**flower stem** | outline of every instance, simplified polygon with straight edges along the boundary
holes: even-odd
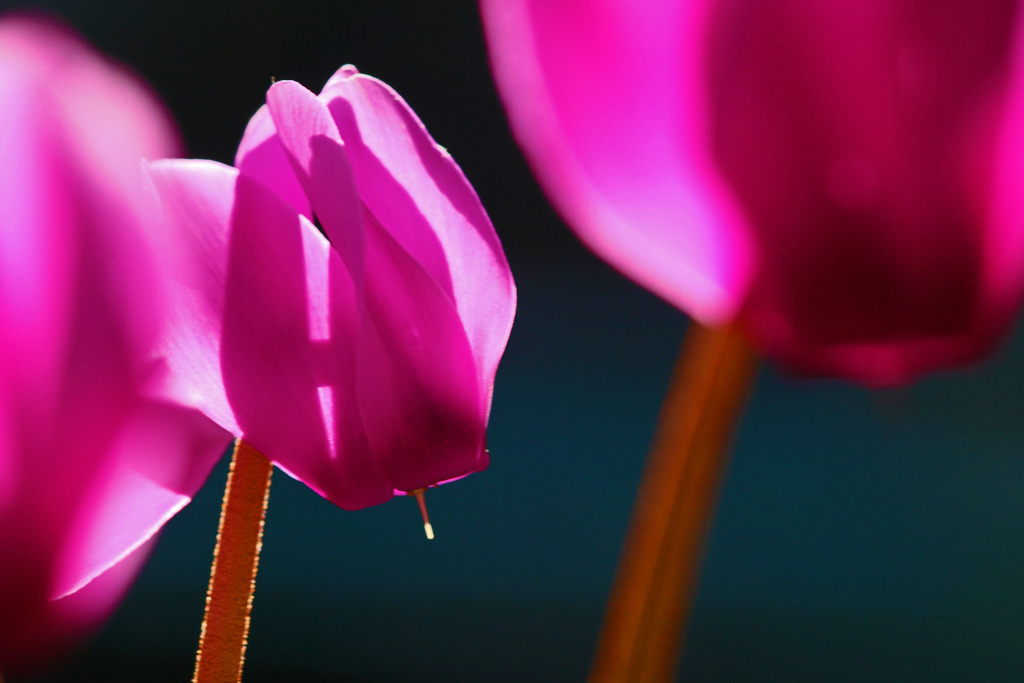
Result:
[[[258,563],[272,471],[272,465],[267,459],[242,440],[238,440],[235,445],[224,495],[218,533],[207,596],[193,683],[227,683],[241,681]]]
[[[731,433],[751,388],[757,361],[744,339],[732,328],[708,329],[693,324],[681,351],[661,411],[657,432],[647,462],[605,616],[588,683],[664,682],[672,680],[682,648],[682,635],[696,588],[703,545],[713,512]]]

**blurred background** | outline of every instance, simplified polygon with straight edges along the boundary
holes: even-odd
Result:
[[[298,80],[315,91],[345,62],[387,82],[402,94],[460,165],[483,199],[507,250],[519,289],[518,318],[497,380],[489,439],[493,463],[488,471],[430,492],[428,500],[438,539],[426,542],[414,502],[402,498],[355,514],[339,510],[281,472],[274,475],[246,667],[245,681],[460,682],[583,681],[657,412],[686,323],[683,315],[613,272],[580,246],[545,200],[512,140],[490,78],[476,6],[470,1],[158,0],[72,0],[44,2],[0,1],[0,10],[32,6],[63,17],[100,49],[133,67],[159,92],[180,124],[191,156],[230,162],[241,133],[273,78]],[[738,435],[708,552],[680,681],[1004,681],[1024,678],[1024,345],[1018,338],[984,366],[937,376],[904,390],[875,393],[842,383],[792,379],[765,365]],[[108,626],[86,649],[42,681],[186,681],[191,675],[227,462],[223,463],[194,502],[169,524],[144,573]]]

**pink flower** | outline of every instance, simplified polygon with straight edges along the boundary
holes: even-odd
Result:
[[[178,147],[173,127],[152,96],[132,77],[106,61],[63,28],[35,17],[11,16],[0,20],[0,573],[0,670],[30,667],[76,641],[107,616],[133,579],[159,526],[189,501],[231,439],[197,411],[168,402],[160,393],[167,376],[155,353],[165,306],[154,253],[168,246],[142,183],[142,158],[172,154]]]
[[[967,0],[762,0],[481,0],[494,71],[514,129],[544,187],[582,240],[623,272],[708,325],[737,321],[764,352],[801,371],[889,383],[981,356],[1006,327],[1020,300],[1024,259],[1024,49],[1017,1],[977,3]]]
[[[344,509],[356,509],[383,502],[396,492],[411,491],[481,470],[488,464],[485,436],[495,372],[509,333],[515,306],[515,288],[498,238],[474,191],[450,156],[435,143],[406,103],[387,85],[345,66],[317,96],[291,80],[276,83],[248,126],[233,168],[210,161],[162,161],[151,165],[152,179],[170,214],[195,240],[188,252],[210,266],[199,281],[179,281],[178,304],[181,318],[198,324],[175,326],[166,346],[182,396],[292,475]]]

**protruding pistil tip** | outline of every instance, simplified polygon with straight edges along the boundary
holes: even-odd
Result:
[[[424,524],[424,528],[425,534],[428,540],[434,540],[434,532],[428,516],[424,495],[424,488],[412,490],[412,495],[416,498]]]

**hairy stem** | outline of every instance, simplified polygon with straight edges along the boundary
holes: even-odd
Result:
[[[225,683],[241,681],[265,516],[273,467],[267,459],[242,440],[238,440],[235,446],[224,496],[195,669],[192,683]]]

